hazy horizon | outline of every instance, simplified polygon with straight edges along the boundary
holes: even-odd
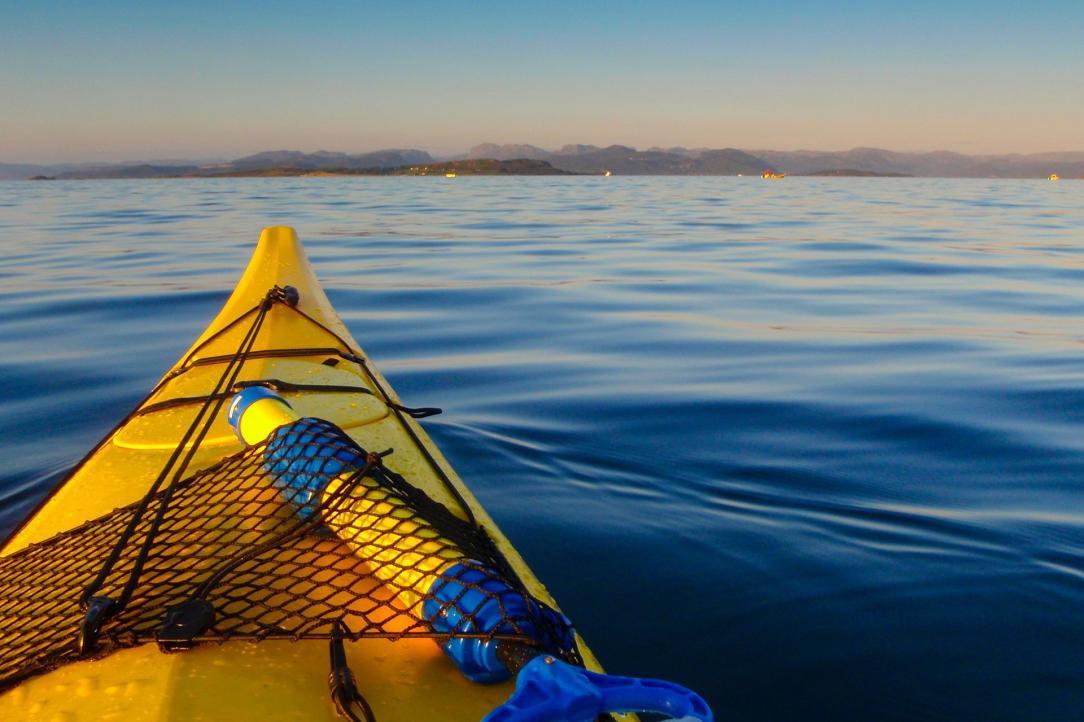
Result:
[[[441,3],[384,4],[334,3],[315,8],[285,3],[189,3],[182,7],[145,6],[131,1],[84,5],[65,0],[48,5],[10,5],[0,12],[0,41],[7,50],[0,77],[7,112],[0,114],[0,161],[11,163],[108,162],[162,158],[232,158],[279,148],[364,152],[388,148],[420,148],[438,155],[453,155],[483,141],[533,144],[550,149],[566,144],[838,150],[870,146],[906,152],[945,150],[972,155],[1074,151],[1082,146],[1084,93],[1075,92],[1084,62],[1084,4],[1062,0],[1026,8],[1005,0],[920,2],[888,8],[850,1],[813,6],[794,1],[763,8],[726,8],[714,3],[557,3],[522,8],[487,2],[466,10]]]
[[[0,164],[49,166],[56,165],[122,165],[146,163],[174,164],[179,163],[211,164],[231,161],[262,153],[273,152],[299,152],[309,154],[324,152],[358,155],[396,150],[422,150],[428,152],[437,160],[444,158],[461,157],[477,146],[491,143],[498,146],[507,145],[531,145],[553,153],[568,145],[589,145],[581,143],[564,143],[554,146],[545,146],[527,141],[500,143],[492,141],[482,141],[465,148],[448,151],[443,151],[427,148],[400,146],[377,147],[358,150],[344,150],[332,148],[313,148],[295,147],[267,148],[238,154],[179,156],[160,156],[76,159],[64,159],[41,161],[32,159],[16,160],[0,157]],[[870,149],[898,153],[913,153],[917,154],[947,152],[959,153],[966,156],[1061,155],[1072,156],[1084,154],[1084,149],[1065,148],[1027,152],[1010,151],[993,153],[969,153],[943,148],[924,150],[904,150],[874,146],[854,146],[846,148],[789,148],[777,147],[741,148],[731,145],[721,145],[712,147],[665,145],[658,144],[639,146],[618,142],[595,144],[602,148],[615,145],[631,147],[638,151],[656,149],[664,151],[673,148],[681,148],[688,150],[733,148],[753,154],[760,152],[807,153],[842,153],[862,149]]]

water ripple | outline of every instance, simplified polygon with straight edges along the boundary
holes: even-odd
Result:
[[[1084,206],[1067,183],[903,179],[607,178],[308,178],[18,183],[0,183],[0,383],[6,390],[0,429],[0,529],[10,528],[167,368],[212,317],[246,261],[260,226],[281,221],[297,227],[337,309],[408,403],[443,406],[447,414],[427,423],[439,444],[613,671],[674,678],[703,690],[724,715],[739,720],[1074,720],[1084,705],[1084,435]]]

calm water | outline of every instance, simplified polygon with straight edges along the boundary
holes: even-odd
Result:
[[[217,311],[245,264],[262,225],[296,225],[333,301],[358,339],[410,405],[441,405],[447,412],[425,425],[613,672],[671,677],[705,692],[723,720],[1080,720],[1084,712],[1084,183],[905,179],[561,178],[357,179],[0,183],[0,531],[7,531],[100,436],[145,393]]]

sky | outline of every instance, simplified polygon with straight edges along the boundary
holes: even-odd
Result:
[[[230,158],[269,149],[360,151],[406,147],[453,154],[480,142],[529,143],[553,149],[567,143],[824,150],[871,146],[907,151],[950,150],[967,153],[1037,152],[1084,149],[1084,0],[880,2],[781,0],[774,2],[511,2],[295,2],[228,0],[166,3],[0,0],[0,162],[48,162],[182,158]]]

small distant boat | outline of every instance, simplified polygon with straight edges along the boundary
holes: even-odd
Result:
[[[454,178],[456,177],[456,173],[454,172],[446,172],[445,175],[446,178]]]
[[[1055,173],[1051,173],[1048,177],[1049,180],[1054,181],[1060,180],[1060,176],[1059,175]]]
[[[612,175],[611,171],[607,170],[605,170],[602,175],[606,177],[608,177]]]
[[[775,172],[767,168],[762,174],[762,179],[782,179],[785,177],[785,173],[779,172]]]

